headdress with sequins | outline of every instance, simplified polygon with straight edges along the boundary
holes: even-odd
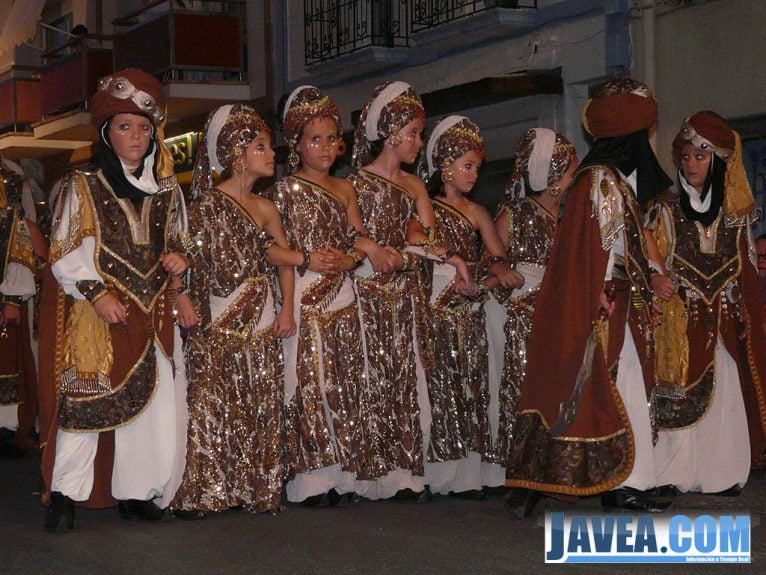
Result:
[[[440,121],[435,127],[426,147],[426,156],[428,171],[427,177],[432,176],[437,170],[441,170],[453,163],[459,157],[472,150],[477,151],[483,159],[485,155],[484,143],[479,127],[466,116],[452,115]]]
[[[309,85],[305,85],[297,88],[290,94],[286,101],[283,114],[283,128],[285,139],[290,150],[291,159],[288,163],[289,170],[294,171],[297,166],[297,154],[296,149],[302,129],[309,122],[318,118],[331,118],[335,123],[339,134],[343,133],[340,112],[337,106],[330,97],[316,87]]]
[[[195,161],[191,191],[192,200],[196,198],[204,191],[213,187],[213,169],[219,176],[231,168],[235,159],[245,153],[246,147],[264,131],[268,132],[268,128],[260,116],[252,107],[242,104],[228,104],[220,107],[210,113],[206,121]]]
[[[370,142],[381,140],[398,133],[401,128],[417,118],[425,119],[425,111],[420,97],[410,84],[403,82],[396,81],[385,83],[377,87],[373,95],[363,108],[355,129],[352,164],[356,167],[367,165],[374,160],[370,151]]]
[[[522,198],[529,194],[535,194],[540,193],[562,177],[572,164],[577,164],[577,155],[574,146],[562,135],[552,130],[545,128],[534,128],[527,131],[520,140],[517,147],[514,168],[506,187],[506,197],[511,199]]]
[[[725,173],[723,191],[723,205],[726,226],[747,225],[756,217],[756,206],[743,164],[741,139],[738,132],[730,128],[724,119],[713,111],[702,111],[684,119],[680,130],[673,142],[673,157],[676,167],[681,166],[681,151],[684,145],[691,144],[700,149],[709,151],[725,163]]]

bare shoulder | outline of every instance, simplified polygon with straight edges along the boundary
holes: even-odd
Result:
[[[255,206],[256,210],[264,215],[277,215],[278,211],[275,204],[271,199],[261,196],[255,196]]]
[[[332,190],[334,194],[343,200],[346,205],[352,202],[356,201],[356,190],[352,182],[345,179],[337,178],[333,178],[332,183]]]
[[[417,200],[428,195],[424,182],[418,177],[416,175],[405,172],[402,178],[402,185],[409,193],[413,199]]]

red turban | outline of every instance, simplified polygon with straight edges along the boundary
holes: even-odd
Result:
[[[701,111],[685,119],[680,131],[673,141],[673,157],[676,167],[681,167],[681,151],[685,144],[692,144],[702,149],[706,149],[716,154],[724,160],[727,161],[736,148],[736,137],[734,132],[728,125],[724,119],[714,112],[710,111]]]
[[[629,78],[621,78],[605,83],[597,88],[593,98],[589,100],[583,112],[583,121],[586,129],[593,137],[598,139],[615,137],[629,134],[650,128],[657,121],[657,103],[646,85]]]
[[[92,122],[98,129],[106,120],[119,113],[145,114],[152,122],[155,127],[160,125],[165,118],[166,101],[161,83],[153,76],[139,69],[129,68],[114,73],[101,79],[97,91],[91,99],[91,110]]]

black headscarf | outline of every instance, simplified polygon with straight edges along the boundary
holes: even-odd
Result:
[[[655,196],[672,186],[672,180],[664,171],[660,165],[650,145],[647,129],[629,134],[609,138],[595,139],[590,151],[582,161],[580,167],[601,164],[616,168],[628,177],[635,169],[637,173],[636,197],[640,205],[644,205]]]
[[[122,164],[112,147],[109,135],[109,127],[112,117],[101,126],[99,133],[99,145],[95,160],[100,167],[105,178],[118,198],[126,198],[132,201],[138,201],[150,195],[135,186],[126,178]],[[145,164],[144,160],[155,152],[156,146],[153,136],[138,168],[134,173],[135,178],[140,178],[143,172]]]
[[[705,212],[699,212],[692,208],[688,192],[684,189],[683,182],[690,186],[684,177],[681,170],[678,171],[680,194],[680,203],[683,213],[691,220],[699,222],[706,227],[712,224],[718,216],[723,203],[726,169],[726,162],[714,154],[711,154],[711,161],[700,198],[704,202],[708,193],[712,194],[710,206]]]

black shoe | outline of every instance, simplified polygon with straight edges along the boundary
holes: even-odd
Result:
[[[521,519],[530,517],[542,496],[542,492],[521,488],[512,488],[506,499],[506,507],[517,517]]]
[[[312,508],[325,508],[331,506],[330,497],[329,493],[322,493],[312,496],[308,497],[301,502],[301,506]]]
[[[354,492],[350,492],[339,494],[333,487],[327,494],[329,500],[329,504],[331,507],[344,508],[354,506],[358,504],[361,498]]]
[[[172,512],[175,518],[185,520],[200,520],[205,519],[207,515],[205,511],[197,510],[176,509]]]
[[[165,513],[165,509],[158,508],[150,499],[149,501],[133,499],[119,501],[118,512],[123,519],[130,520],[134,516],[145,521],[156,521],[162,519]]]
[[[723,497],[738,497],[742,492],[742,488],[737,484],[736,484],[725,490],[713,493],[708,493],[708,495],[718,496]]]
[[[608,491],[601,494],[601,501],[602,507],[609,509],[633,511],[637,511],[647,513],[659,513],[664,511],[671,505],[671,501],[660,501],[652,498],[644,492],[629,488],[622,488]]]
[[[396,492],[393,499],[397,501],[417,503],[427,503],[431,498],[431,494],[430,489],[426,486],[423,490],[416,492],[409,488],[402,489]]]
[[[65,518],[67,528],[71,530],[74,526],[74,520],[75,512],[74,501],[60,492],[51,492],[50,502],[46,511],[44,519],[44,528],[49,531],[54,531],[59,524],[62,517]]]
[[[339,508],[344,508],[351,507],[355,506],[359,504],[361,499],[359,495],[355,492],[348,492],[341,495],[340,499],[336,506]]]
[[[485,495],[484,490],[476,489],[457,492],[450,492],[449,495],[456,498],[466,500],[475,501],[479,501],[485,499]]]
[[[664,497],[668,497],[672,498],[678,496],[681,492],[673,485],[669,484],[667,485],[659,486],[648,492],[650,494],[655,496]]]

